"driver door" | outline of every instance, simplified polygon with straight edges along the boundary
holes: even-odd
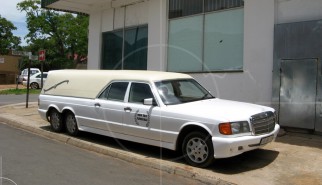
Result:
[[[126,107],[124,107],[124,128],[125,132],[132,136],[145,138],[146,139],[160,140],[160,132],[156,130],[160,130],[160,107],[156,105],[144,105],[144,99],[151,98],[155,99],[149,84],[145,83],[136,82],[132,82],[129,92],[128,98],[128,102]]]

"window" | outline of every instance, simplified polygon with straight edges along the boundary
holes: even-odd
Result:
[[[106,88],[99,97],[99,99],[104,99],[120,101],[124,101],[124,97],[127,89],[128,83],[129,82],[117,82],[113,83]]]
[[[238,8],[244,5],[244,0],[199,0],[198,3],[202,2],[202,11],[195,15],[192,7],[183,5],[186,3],[191,3],[195,1],[169,0],[169,26],[168,67],[168,71],[183,72],[198,72],[221,71],[239,71],[243,69],[243,58],[244,12],[243,8]],[[191,12],[186,14],[173,13],[174,10],[180,10],[184,12]],[[185,11],[184,8],[190,9]]]
[[[103,33],[102,59],[102,63],[101,68],[104,69],[126,69],[147,70],[147,55],[148,33],[148,26],[140,26],[133,28],[128,28],[124,30],[124,39],[123,36],[123,30],[119,30],[108,32]]]
[[[140,83],[132,83],[129,96],[129,102],[138,103],[143,103],[144,99],[151,98],[153,98],[153,94],[151,90],[149,85],[148,84]]]
[[[243,14],[243,9],[235,9],[228,11],[223,11],[215,12],[205,15],[204,36],[204,70],[207,71],[234,70],[242,70],[243,62]]]
[[[103,53],[102,60],[102,69],[122,69],[122,49],[123,35],[122,31],[117,31],[113,32],[107,32],[103,34],[103,42],[102,55]]]
[[[169,40],[168,59],[169,63],[168,64],[168,69],[171,71],[183,72],[188,71],[192,72],[193,71],[202,71],[202,40],[203,36],[202,25],[202,16],[194,16],[187,18],[170,21],[169,30]]]
[[[158,90],[158,92],[164,104],[167,105],[185,103],[195,101],[214,98],[210,93],[194,80],[192,79],[183,79],[181,80],[169,80],[165,81],[155,82],[155,84]]]

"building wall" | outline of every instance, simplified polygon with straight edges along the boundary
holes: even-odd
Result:
[[[225,73],[196,73],[190,74],[195,78],[215,95],[220,98],[250,102],[267,105],[271,105],[272,87],[273,53],[274,31],[274,24],[281,23],[318,19],[322,19],[322,0],[245,0],[244,11],[244,41],[243,72]],[[105,6],[93,7],[90,16],[89,41],[89,58],[88,69],[100,69],[102,32],[123,28],[124,23],[126,27],[144,24],[148,24],[149,33],[148,34],[148,70],[158,70],[165,71],[167,68],[167,59],[168,23],[167,1],[163,0],[152,0],[136,3],[135,0],[128,0],[133,4],[125,7],[109,4]]]
[[[18,64],[19,66],[19,61],[20,57],[12,56],[4,55],[6,56],[0,55],[0,84],[13,84],[16,82],[16,78],[19,73]]]

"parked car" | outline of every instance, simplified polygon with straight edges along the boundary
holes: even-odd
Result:
[[[235,156],[248,151],[260,148],[275,140],[280,127],[279,127],[274,109],[264,106],[220,99],[215,97],[190,76],[185,74],[153,71],[99,70],[60,70],[49,72],[48,77],[39,97],[39,106],[38,111],[41,117],[50,122],[51,127],[56,133],[66,130],[69,135],[76,136],[80,130],[126,140],[152,145],[182,152],[184,157],[189,164],[194,166],[203,167],[210,165],[215,158],[225,158]]]
[[[28,68],[25,69],[21,71],[21,75],[19,75],[18,79],[18,83],[22,84],[22,83],[24,80],[27,81],[28,75]],[[42,72],[37,68],[30,68],[30,76],[37,73]]]
[[[30,76],[30,83],[29,81],[30,86],[28,86],[32,89],[39,89],[41,86],[41,72],[39,73],[37,73]],[[43,72],[43,82],[44,84],[47,78],[48,73],[47,72]],[[27,78],[24,78],[22,84],[25,86],[27,86]]]

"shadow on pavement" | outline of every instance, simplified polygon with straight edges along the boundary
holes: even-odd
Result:
[[[268,165],[274,161],[278,156],[279,152],[271,150],[263,149],[259,149],[251,151],[250,151],[234,157],[223,159],[216,159],[214,163],[212,169],[215,172],[225,174],[229,174],[229,175],[241,173],[258,169],[262,168]]]
[[[78,139],[97,144],[107,146],[112,148],[119,149],[126,151],[129,151],[133,153],[138,154],[151,158],[161,159],[178,163],[186,164],[183,158],[179,152],[152,146],[113,138],[85,132],[81,132],[79,136],[77,136]],[[215,160],[214,164],[207,169],[218,173],[227,174],[235,174],[254,170],[265,167],[274,161],[277,157],[279,153],[275,151],[262,149],[257,149],[259,150],[250,151],[235,157],[224,159],[219,159]],[[42,129],[52,132],[50,126],[43,126]]]
[[[276,142],[278,142],[292,145],[301,146],[313,147],[315,148],[322,149],[322,137],[321,135],[317,135],[305,133],[295,132],[286,132],[282,137],[278,137],[276,140]]]

